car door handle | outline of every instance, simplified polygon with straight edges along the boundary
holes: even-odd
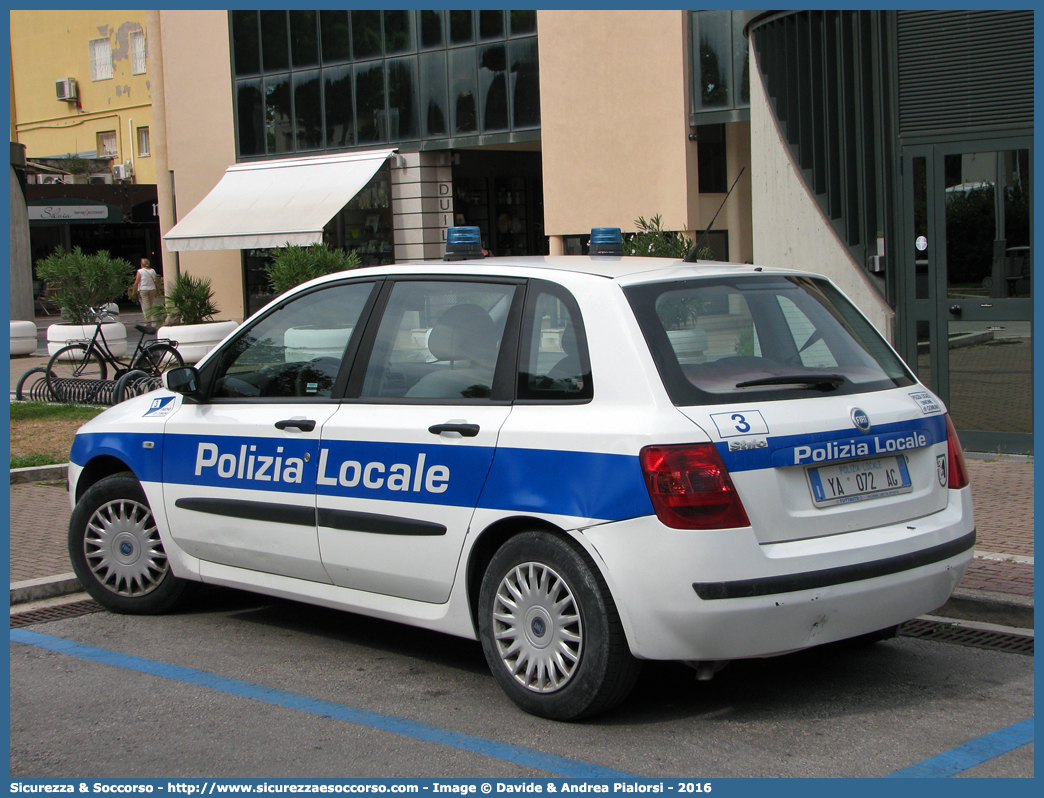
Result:
[[[464,437],[474,437],[478,435],[480,428],[478,424],[456,423],[446,423],[442,424],[437,424],[429,427],[428,431],[433,434],[438,435],[444,432],[455,432]]]
[[[314,420],[306,419],[288,419],[275,422],[275,427],[280,430],[284,430],[288,428],[295,428],[305,432],[312,432],[317,424]]]

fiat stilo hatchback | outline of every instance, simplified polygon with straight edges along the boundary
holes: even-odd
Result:
[[[328,276],[300,286],[259,311],[197,365],[167,372],[163,389],[116,405],[81,428],[72,447],[70,550],[75,571],[94,599],[118,613],[158,613],[173,607],[194,582],[245,589],[480,640],[493,675],[509,697],[528,713],[571,720],[607,710],[629,694],[643,660],[683,660],[707,678],[729,660],[782,654],[841,639],[886,635],[900,623],[945,604],[972,557],[975,533],[964,455],[945,408],[833,284],[817,274],[737,264],[594,256],[469,259],[467,244],[452,244],[448,260],[370,268]]]

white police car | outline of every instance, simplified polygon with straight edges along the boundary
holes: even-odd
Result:
[[[689,263],[608,255],[468,260],[467,232],[453,231],[447,261],[372,268],[320,278],[289,292],[250,319],[194,368],[167,372],[166,389],[119,404],[82,427],[73,444],[69,478],[74,509],[69,537],[73,568],[93,597],[115,612],[154,613],[171,608],[191,581],[233,586],[420,626],[481,641],[491,670],[511,699],[528,712],[563,720],[605,711],[626,696],[644,659],[686,661],[708,676],[729,659],[767,656],[885,630],[944,604],[972,556],[975,532],[964,457],[945,408],[832,284],[814,274],[714,262]],[[600,232],[591,240],[594,252],[620,250]]]

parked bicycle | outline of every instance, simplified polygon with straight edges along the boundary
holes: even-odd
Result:
[[[176,342],[166,339],[145,340],[147,335],[154,335],[158,330],[149,324],[136,324],[135,329],[142,333],[136,348],[127,360],[117,357],[110,348],[104,334],[103,323],[114,320],[108,310],[91,308],[91,313],[96,325],[93,335],[89,341],[70,341],[50,358],[46,368],[46,378],[49,394],[53,397],[61,396],[60,381],[72,379],[93,380],[106,380],[110,366],[113,370],[113,379],[117,379],[129,370],[145,372],[148,376],[157,377],[168,369],[184,365],[184,360],[176,348]]]

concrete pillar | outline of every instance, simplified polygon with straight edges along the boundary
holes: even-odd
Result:
[[[146,14],[148,53],[151,64],[152,134],[151,139],[152,153],[155,160],[157,195],[161,236],[158,249],[162,253],[164,286],[169,291],[179,273],[179,257],[177,252],[169,252],[162,238],[174,225],[174,199],[172,189],[172,176],[169,166],[163,66],[161,11],[149,9]]]
[[[454,224],[454,211],[452,189],[452,170],[448,153],[411,152],[391,156],[392,207],[395,262],[441,258],[445,251],[446,230]]]
[[[23,188],[25,161],[25,146],[11,141],[10,152],[11,157],[10,176],[10,319],[15,320],[33,320],[35,316],[32,288],[32,270],[30,237],[27,207]]]

